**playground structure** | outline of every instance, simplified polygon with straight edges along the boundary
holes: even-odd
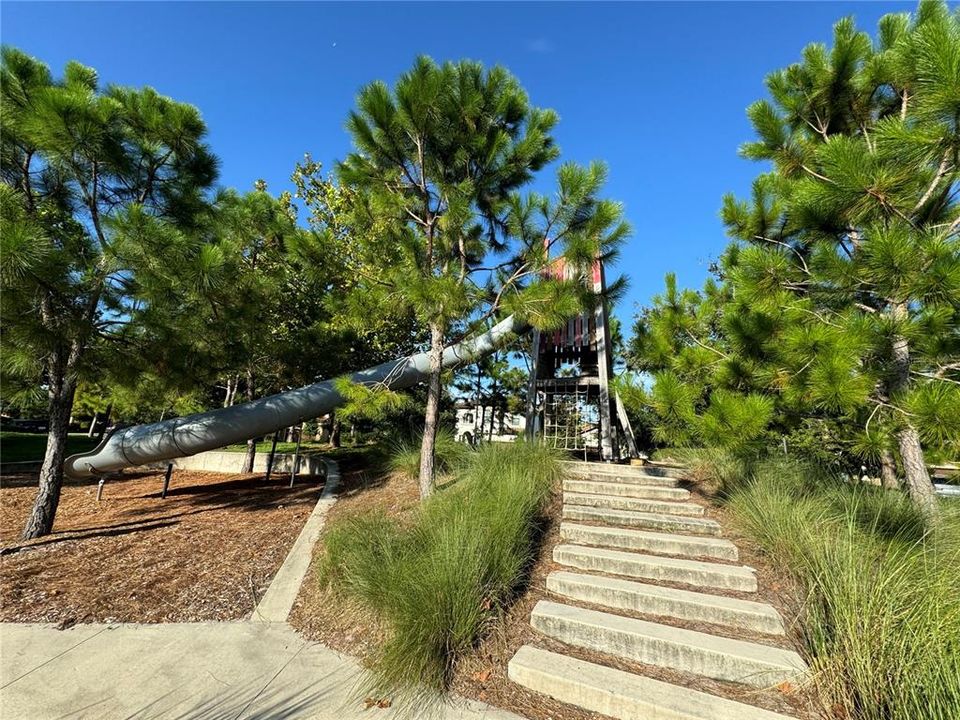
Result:
[[[598,302],[594,312],[572,318],[565,327],[552,333],[534,332],[534,370],[532,374],[527,430],[555,447],[612,461],[626,454],[636,455],[632,434],[621,404],[610,394],[609,381],[612,371],[608,324],[604,302]],[[127,468],[184,457],[266,435],[328,413],[345,401],[331,379],[242,404],[192,415],[118,430],[90,451],[67,457],[64,468],[67,475],[76,479],[102,476]],[[528,325],[511,315],[488,330],[445,349],[441,363],[444,369],[471,363],[530,330]],[[429,373],[429,354],[420,353],[350,374],[351,382],[400,390],[427,380]],[[599,260],[593,265],[593,287],[598,294],[604,290],[603,267]],[[571,271],[560,261],[554,262],[551,272],[567,275]],[[576,377],[562,374],[568,366],[579,368]]]
[[[269,434],[311,418],[323,416],[344,402],[333,381],[327,380],[243,404],[169,420],[121,429],[107,437],[93,450],[68,457],[64,467],[67,476],[78,479],[100,476],[127,468],[183,457]],[[442,367],[449,368],[469,363],[491,352],[517,335],[527,332],[530,327],[513,316],[509,316],[486,331],[447,348],[443,354]],[[429,374],[429,357],[426,352],[390,361],[352,374],[348,378],[353,382],[370,386],[380,385],[395,390],[407,388],[426,380]]]
[[[603,264],[599,259],[593,262],[589,278],[578,278],[579,270],[568,266],[561,257],[552,263],[550,271],[555,277],[566,280],[580,279],[591,284],[597,301],[593,311],[577,315],[560,328],[550,332],[533,331],[533,366],[528,394],[527,429],[531,437],[541,437],[548,445],[582,456],[585,460],[591,457],[610,462],[625,456],[634,457],[638,455],[631,427],[622,402],[609,386],[614,372],[606,303],[602,299],[606,288]]]

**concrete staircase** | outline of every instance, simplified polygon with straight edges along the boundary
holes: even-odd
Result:
[[[679,471],[586,463],[570,463],[565,483],[561,543],[554,548],[553,561],[570,569],[551,572],[545,586],[559,601],[541,600],[532,611],[531,624],[538,632],[571,648],[570,656],[525,644],[509,663],[508,676],[518,684],[589,711],[625,720],[783,720],[787,716],[690,688],[695,676],[730,684],[732,688],[767,688],[783,683],[802,683],[808,670],[798,653],[783,648],[784,624],[778,612],[769,604],[716,593],[731,591],[742,594],[757,592],[755,571],[739,564],[736,545],[722,538],[719,524],[708,518],[680,484]],[[587,650],[612,664],[625,661],[663,668],[691,680],[678,685],[571,656]],[[770,642],[736,639],[738,634],[753,638],[759,635],[770,636]],[[706,631],[681,627],[685,622],[707,627]]]
[[[626,510],[607,509],[567,504],[563,508],[562,519],[592,523],[598,525],[612,525],[624,527],[631,527],[719,536],[721,532],[720,525],[715,521],[707,518],[691,517]]]

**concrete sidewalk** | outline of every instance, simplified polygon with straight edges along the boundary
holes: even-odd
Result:
[[[366,708],[356,690],[363,673],[356,660],[301,637],[285,622],[307,572],[315,545],[339,481],[337,464],[325,458],[328,479],[319,501],[250,621],[167,624],[78,625],[64,631],[42,624],[0,624],[0,720],[279,720],[287,718],[314,718],[318,720],[386,720],[398,716],[396,709]],[[435,720],[521,720],[518,716],[469,700],[436,709]]]
[[[285,718],[315,718],[325,720],[376,720],[397,717],[396,709],[366,709],[354,690],[362,672],[355,660],[303,639],[286,623],[229,622],[146,625],[79,625],[61,632],[52,626],[29,624],[0,624],[0,716],[5,720],[89,719],[278,720]],[[518,716],[469,700],[442,707],[435,716],[440,720],[518,720]]]

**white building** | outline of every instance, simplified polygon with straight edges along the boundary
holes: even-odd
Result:
[[[497,442],[511,442],[524,433],[526,426],[526,420],[523,415],[504,412],[502,420],[502,433],[499,411],[491,406],[476,406],[458,403],[456,410],[456,423],[455,436],[457,440],[471,444],[478,440],[487,440]]]

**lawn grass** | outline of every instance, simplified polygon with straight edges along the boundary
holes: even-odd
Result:
[[[928,527],[920,513],[905,495],[866,485],[852,485],[823,475],[796,461],[785,459],[757,464],[748,480],[730,494],[727,504],[739,526],[756,540],[771,559],[797,580],[806,593],[801,621],[805,651],[813,673],[813,689],[824,716],[876,720],[949,720],[960,716],[960,505],[942,500],[943,520],[936,528]]]
[[[561,466],[555,453],[540,446],[520,443],[484,447],[468,453],[455,479],[421,505],[404,523],[381,512],[369,512],[333,523],[325,534],[320,576],[323,583],[342,601],[375,618],[385,631],[383,644],[378,648],[364,692],[374,697],[389,697],[406,708],[420,710],[447,690],[457,662],[477,644],[522,586],[538,546],[543,521],[542,511],[559,477]]]
[[[301,443],[300,449],[300,453],[304,455],[324,454],[328,454],[333,451],[327,442],[315,442],[306,440]],[[277,441],[276,453],[286,453],[293,454],[296,450],[296,442]],[[270,452],[272,445],[272,439],[258,441],[256,445],[256,450],[257,454],[264,454]],[[233,452],[246,452],[247,448],[246,443],[237,443],[219,448],[220,451]]]
[[[39,433],[28,433],[9,431],[1,431],[0,436],[0,461],[5,463],[38,461],[42,460],[46,449],[47,435]],[[97,443],[96,438],[88,438],[85,433],[73,433],[68,436],[67,443],[67,456],[94,448]]]

